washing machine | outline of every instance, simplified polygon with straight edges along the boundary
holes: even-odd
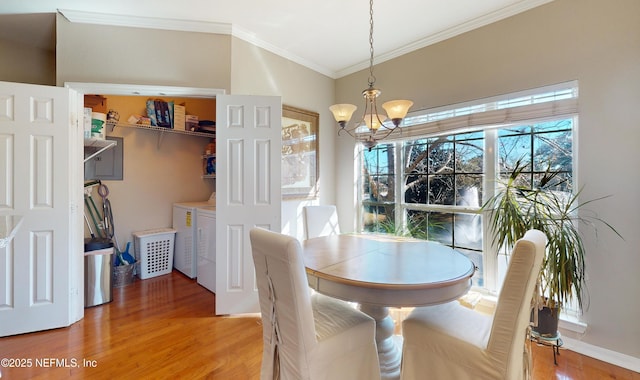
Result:
[[[205,206],[203,207],[198,207],[196,211],[196,219],[197,230],[196,234],[197,250],[197,282],[210,291],[215,293],[216,277],[216,213],[215,206]]]
[[[173,203],[173,227],[176,231],[174,246],[174,260],[173,267],[187,276],[192,279],[197,277],[197,249],[198,245],[197,214],[198,207],[215,207],[215,195],[212,193],[212,199],[205,201],[187,202]]]

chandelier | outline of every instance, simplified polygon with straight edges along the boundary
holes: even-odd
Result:
[[[369,38],[370,52],[368,86],[362,93],[365,100],[364,112],[362,118],[353,127],[347,127],[347,124],[358,107],[352,104],[336,104],[329,107],[340,127],[338,131],[338,136],[342,131],[346,132],[357,140],[361,142],[370,150],[377,145],[377,143],[390,135],[400,124],[406,115],[413,102],[408,100],[394,100],[383,103],[382,108],[386,111],[387,115],[378,113],[376,100],[382,92],[374,86],[376,79],[373,73],[374,47],[373,46],[373,30],[374,26],[373,17],[373,0],[370,0],[370,25]]]

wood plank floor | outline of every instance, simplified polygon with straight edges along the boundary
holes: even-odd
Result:
[[[84,319],[67,328],[10,337],[0,338],[0,358],[31,360],[31,368],[1,368],[2,380],[45,379],[259,379],[262,345],[262,328],[258,316],[234,317],[217,317],[213,316],[214,296],[195,282],[175,271],[171,274],[145,280],[137,280],[131,285],[114,290],[113,302],[86,309]],[[533,345],[534,380],[559,379],[565,380],[582,379],[619,379],[640,380],[640,374],[562,349],[555,367],[551,348]]]

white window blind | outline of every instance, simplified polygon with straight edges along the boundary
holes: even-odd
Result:
[[[437,135],[472,130],[501,127],[517,123],[521,124],[530,120],[538,121],[550,118],[570,116],[578,114],[578,81],[572,81],[501,96],[493,97],[455,105],[411,112],[403,122],[403,126],[392,133],[386,140],[395,140]]]

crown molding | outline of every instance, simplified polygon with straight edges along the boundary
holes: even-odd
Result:
[[[226,93],[224,89],[201,88],[187,87],[165,86],[144,85],[130,84],[94,83],[88,82],[65,82],[64,87],[73,89],[84,94],[103,94],[133,96],[164,96],[183,97],[206,98],[214,98],[218,95],[223,95]]]
[[[71,22],[119,26],[196,32],[231,35],[286,59],[301,65],[333,79],[337,79],[368,68],[369,59],[337,71],[334,71],[305,59],[256,37],[254,33],[232,24],[203,21],[129,16],[70,10],[58,9],[60,13]],[[379,64],[467,32],[512,16],[547,3],[554,0],[524,0],[486,15],[426,37],[375,57],[375,63]]]
[[[231,35],[277,55],[335,79],[335,72],[324,67],[302,58],[256,37],[255,34],[240,27],[229,24],[212,22],[187,20],[130,16],[98,13],[81,11],[59,9],[58,12],[71,22],[104,25],[170,30]]]
[[[107,14],[91,12],[58,9],[58,12],[62,14],[69,22],[117,26],[170,30],[222,34],[231,34],[231,24],[192,20],[187,20],[160,18],[143,17],[123,15]]]

